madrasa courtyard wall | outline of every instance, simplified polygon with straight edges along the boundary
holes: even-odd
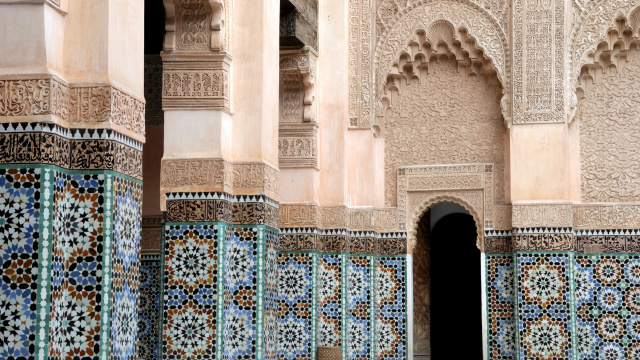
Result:
[[[316,346],[340,347],[343,359],[412,358],[420,345],[425,324],[414,320],[413,270],[425,257],[413,257],[421,218],[436,204],[449,201],[463,206],[475,220],[483,260],[485,357],[493,359],[637,358],[640,354],[640,309],[637,305],[640,219],[638,92],[640,5],[635,1],[530,1],[412,0],[292,1],[293,15],[282,17],[280,1],[166,0],[162,53],[144,57],[143,2],[58,0],[0,1],[0,57],[1,207],[2,302],[11,328],[0,351],[5,358],[249,358],[316,359]],[[282,46],[282,36],[300,39],[300,44]],[[458,246],[474,246],[451,241],[451,262]]]

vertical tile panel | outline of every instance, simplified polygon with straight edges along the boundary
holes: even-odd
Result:
[[[571,338],[570,289],[570,255],[565,253],[517,253],[516,258],[517,298],[519,337],[519,359],[524,360],[550,359],[563,360],[572,358]]]
[[[365,360],[370,359],[371,353],[371,345],[370,338],[372,334],[370,319],[371,314],[370,299],[372,295],[370,285],[370,271],[369,267],[370,257],[366,256],[348,256],[347,287],[347,358],[350,360]]]
[[[406,258],[402,256],[383,256],[377,258],[375,277],[375,313],[376,318],[375,329],[375,354],[377,359],[392,360],[398,360],[405,359],[407,355],[407,329]]]
[[[139,359],[150,360],[159,360],[159,342],[160,312],[161,282],[161,266],[160,255],[153,255],[151,256],[143,256],[140,267],[140,288],[138,309],[137,355]]]
[[[343,278],[342,255],[336,254],[319,254],[318,276],[318,293],[317,297],[318,307],[318,317],[317,332],[318,346],[341,346],[342,342],[342,306],[343,300],[342,288]]]
[[[515,302],[514,295],[513,256],[509,254],[508,255],[486,254],[486,276],[487,326],[488,358],[491,360],[511,360],[516,358],[515,344],[516,340],[515,333],[515,329],[514,306]]]
[[[598,254],[590,255],[575,255],[574,267],[575,285],[575,302],[577,358],[581,360],[592,359],[635,359],[640,358],[640,256],[621,254],[614,255]]]
[[[35,354],[36,340],[32,335],[36,333],[38,276],[40,238],[41,184],[40,180],[41,168],[2,168],[0,172],[0,262],[0,307],[3,319],[0,326],[8,326],[2,330],[3,341],[0,347],[0,358],[31,359]]]
[[[285,253],[279,255],[278,268],[278,303],[279,307],[278,314],[278,360],[290,360],[311,359],[315,352],[312,342],[314,335],[312,327],[313,313],[313,288],[314,254]]]
[[[162,343],[163,359],[214,359],[216,351],[217,276],[219,225],[215,224],[165,224],[164,272],[163,277],[164,287]],[[243,295],[236,294],[242,303]]]

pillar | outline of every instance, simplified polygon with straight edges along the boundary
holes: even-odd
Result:
[[[225,0],[164,0],[167,19],[163,59],[162,103],[164,113],[164,148],[162,161],[160,201],[166,220],[164,225],[161,352],[164,359],[274,359],[276,351],[276,283],[278,240],[278,207],[280,182],[278,163],[278,91],[278,41],[278,1],[249,2]]]
[[[0,47],[4,49],[0,64],[0,212],[1,303],[4,338],[0,353],[2,359],[137,359],[136,346],[142,180],[142,146],[144,142],[143,49],[143,24],[135,16],[142,13],[143,1],[114,1],[49,0],[0,3]]]

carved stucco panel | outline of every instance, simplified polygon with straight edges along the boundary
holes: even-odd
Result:
[[[579,123],[580,139],[581,189],[582,202],[633,202],[640,201],[640,150],[638,146],[640,139],[640,89],[640,50],[629,50],[627,56],[627,61],[617,71],[611,67],[607,72],[596,77],[595,82],[585,89],[584,98],[580,100],[576,117]]]
[[[500,28],[495,19],[484,10],[473,3],[461,0],[452,1],[419,1],[400,14],[396,15],[396,21],[391,23],[390,28],[382,34],[377,46],[375,55],[376,79],[376,95],[378,99],[382,96],[384,85],[393,64],[418,30],[426,31],[431,24],[439,20],[445,20],[451,23],[455,29],[467,29],[468,33],[477,41],[478,46],[484,50],[485,56],[491,60],[505,89],[509,89],[509,72],[508,44],[506,35]]]
[[[498,203],[505,202],[504,167],[504,129],[500,106],[496,97],[495,89],[481,80],[467,79],[456,70],[455,64],[443,62],[431,65],[432,71],[421,84],[403,85],[393,107],[386,112],[383,134],[385,138],[385,205],[403,207],[396,198],[398,187],[396,175],[397,169],[401,166],[472,163],[494,163],[493,178],[486,180],[493,182],[494,195],[488,194],[488,200]]]
[[[579,17],[575,19],[570,39],[571,51],[570,59],[572,62],[571,89],[575,89],[575,85],[581,70],[584,65],[590,62],[589,56],[595,51],[597,46],[602,42],[607,40],[607,34],[608,30],[614,27],[616,19],[621,18],[629,19],[637,36],[638,7],[640,4],[640,0],[602,0],[598,1],[589,1],[581,4],[583,9],[580,13]],[[636,24],[633,24],[635,19]]]

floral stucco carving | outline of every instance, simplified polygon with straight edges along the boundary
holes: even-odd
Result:
[[[472,2],[461,0],[452,1],[418,1],[396,14],[387,26],[387,30],[381,35],[376,49],[374,66],[377,68],[375,81],[376,101],[380,100],[385,94],[384,90],[389,74],[402,55],[408,48],[417,50],[422,45],[414,41],[417,34],[428,34],[432,24],[439,21],[446,21],[454,30],[455,39],[468,49],[477,49],[482,51],[483,56],[490,60],[491,67],[495,69],[497,76],[505,90],[505,94],[509,94],[510,84],[510,58],[507,37],[494,18],[485,10]],[[413,53],[408,53],[414,62]],[[415,42],[418,47],[409,46]]]
[[[640,202],[640,150],[637,146],[640,142],[640,91],[640,50],[633,49],[618,53],[621,58],[584,69],[580,77],[578,92],[580,99],[576,116],[580,135],[580,167],[581,197],[583,202]],[[620,45],[616,45],[618,50],[622,50]]]
[[[574,23],[570,36],[571,52],[570,59],[571,63],[571,78],[572,90],[576,87],[579,75],[584,65],[598,60],[595,55],[601,43],[614,39],[608,35],[612,29],[622,36],[626,29],[629,33],[626,37],[638,37],[640,26],[640,0],[601,0],[599,1],[586,1],[580,4],[580,9]],[[614,41],[606,48],[611,49],[613,45],[627,47],[630,41],[626,38],[623,42]]]

